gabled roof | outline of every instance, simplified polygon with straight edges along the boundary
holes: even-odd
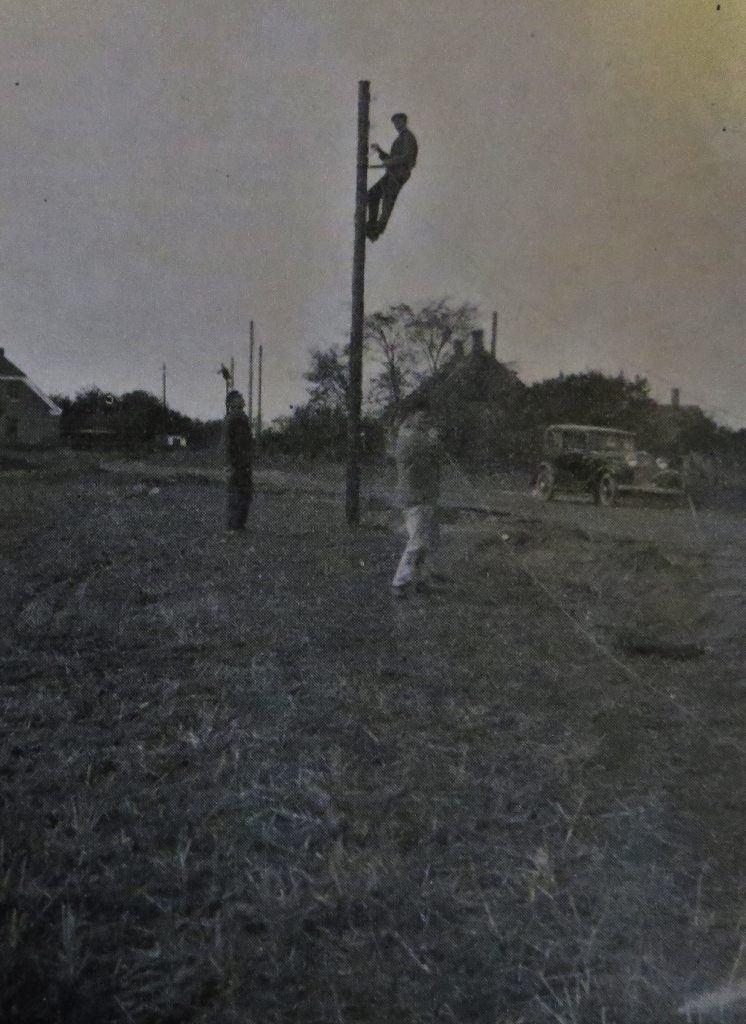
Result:
[[[62,414],[62,410],[55,403],[14,364],[5,356],[4,349],[0,348],[0,380],[9,381],[20,381],[39,398],[45,403],[48,408],[51,415],[57,416]]]
[[[423,383],[422,390],[434,402],[447,404],[468,402],[505,404],[505,401],[518,401],[526,389],[514,371],[485,352],[480,351],[461,356],[453,356],[428,380]]]
[[[26,375],[8,359],[5,355],[4,349],[0,348],[0,377],[5,378],[9,377],[22,378]]]

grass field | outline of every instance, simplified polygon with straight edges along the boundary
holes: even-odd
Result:
[[[405,1024],[444,1022],[463,1024],[666,1024],[689,997],[743,981],[746,910],[746,750],[743,615],[746,593],[743,530],[735,513],[629,508],[606,512],[572,501],[544,506],[477,480],[488,514],[449,510],[441,560],[450,583],[428,596],[393,602],[388,587],[402,543],[381,482],[358,530],[344,528],[338,473],[262,470],[248,533],[225,537],[218,473],[82,459],[0,477],[0,779],[0,1020],[26,1023]],[[448,488],[451,504],[480,505],[459,479]],[[712,1019],[742,1021],[744,1002]]]

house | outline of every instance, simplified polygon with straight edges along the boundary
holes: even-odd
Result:
[[[441,435],[449,451],[467,465],[497,468],[515,465],[521,458],[521,445],[525,443],[517,428],[525,397],[526,387],[514,371],[485,350],[483,330],[474,330],[470,350],[465,352],[463,341],[455,340],[453,355],[433,374],[421,383],[409,398],[427,397]]]
[[[4,349],[0,347],[0,446],[51,445],[59,442],[59,432],[61,409],[16,366],[6,358]]]

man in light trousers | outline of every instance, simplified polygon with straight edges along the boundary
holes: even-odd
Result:
[[[420,590],[425,585],[431,559],[438,545],[439,533],[437,518],[437,507],[440,491],[441,446],[437,434],[430,421],[429,404],[424,398],[414,403],[399,430],[396,446],[396,455],[399,501],[404,511],[407,542],[392,583],[393,595],[405,598],[411,589]]]

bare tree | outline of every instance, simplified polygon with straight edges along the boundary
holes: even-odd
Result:
[[[412,310],[408,305],[401,303],[390,307],[384,312],[376,312],[365,318],[365,343],[373,361],[380,369],[372,378],[370,386],[370,401],[375,406],[385,406],[393,403],[397,405],[419,380],[417,353],[413,345],[410,327],[413,316]]]
[[[417,355],[418,362],[424,365],[424,374],[431,374],[438,370],[446,357],[453,352],[453,341],[458,338],[466,338],[471,331],[478,326],[478,306],[466,302],[458,306],[452,306],[446,298],[429,302],[410,317],[408,328],[411,344]]]
[[[365,320],[365,342],[372,361],[379,369],[370,382],[369,399],[374,408],[398,403],[423,380],[437,371],[452,352],[455,338],[465,338],[478,324],[478,308],[468,302],[457,306],[442,298],[414,309],[406,303],[393,304],[386,310],[373,313]]]

